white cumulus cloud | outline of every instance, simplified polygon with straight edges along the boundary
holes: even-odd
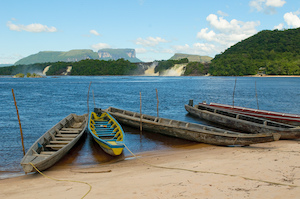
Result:
[[[152,47],[156,46],[161,43],[167,43],[168,41],[160,37],[155,37],[157,38],[151,37],[149,37],[145,39],[139,38],[138,38],[135,40],[135,44],[140,45],[147,47]]]
[[[287,24],[291,27],[293,28],[297,28],[300,27],[300,19],[298,15],[297,17],[297,13],[296,13],[288,12],[290,13],[286,13],[284,16],[284,19]]]
[[[176,45],[172,46],[172,53],[183,53],[199,55],[210,55],[215,53],[216,51],[217,50],[215,45],[214,44],[206,43],[195,43],[191,46],[187,44],[183,45]]]
[[[21,31],[33,32],[37,33],[42,32],[57,32],[57,30],[56,28],[52,26],[53,27],[48,27],[48,26],[36,23],[31,24],[27,25],[18,24],[20,25],[14,24],[10,21],[8,21],[7,24],[10,30],[22,32]]]
[[[197,38],[203,40],[211,42],[212,41],[228,47],[234,44],[235,43],[247,38],[247,37],[251,36],[256,33],[257,33],[256,26],[260,25],[260,22],[252,22],[254,21],[245,22],[239,21],[235,19],[231,20],[230,22],[223,18],[213,14],[210,14],[206,19],[214,30],[209,30],[209,28],[205,28],[201,29],[201,31],[197,33]]]
[[[220,10],[216,12],[221,16],[225,16],[223,17],[228,16],[230,16],[228,14]]]
[[[240,41],[249,37],[257,33],[256,27],[261,24],[258,20],[258,22],[251,21],[245,22],[234,19],[228,21],[222,17],[218,17],[218,16],[214,14],[210,14],[206,19],[209,23],[212,29],[206,28],[201,29],[197,34],[197,38],[203,41],[202,43],[198,43],[194,44],[194,48],[198,47],[198,51],[201,50],[209,52],[214,52],[219,53],[229,47]]]
[[[197,33],[197,38],[206,40],[207,41],[215,41],[216,39],[216,34],[215,32],[211,30],[209,32],[209,28],[205,28],[201,29],[201,31]]]
[[[99,44],[95,44],[91,46],[94,50],[97,50],[105,48],[109,48],[112,47],[108,44],[104,43],[97,43]]]
[[[283,30],[284,25],[285,24],[281,23],[280,24],[276,26],[275,25],[273,29]]]
[[[286,2],[285,0],[266,0],[266,6],[278,7],[282,7]]]
[[[276,12],[275,8],[278,8],[283,6],[286,2],[285,0],[253,0],[249,2],[249,6],[255,10],[259,12],[263,12],[267,14],[275,14]]]
[[[90,33],[96,36],[100,36],[100,34],[95,30],[90,30]]]
[[[206,19],[210,24],[212,27],[219,31],[226,33],[241,33],[252,34],[256,32],[255,27],[259,25],[260,25],[260,23],[251,21],[249,22],[245,22],[239,21],[235,19],[231,20],[230,22],[226,20],[222,17],[218,17],[218,16],[214,14],[210,14]]]

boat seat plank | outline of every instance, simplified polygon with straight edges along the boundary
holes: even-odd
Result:
[[[66,144],[70,143],[70,141],[50,141],[50,144]]]
[[[105,129],[105,131],[99,130],[101,131],[97,130],[96,129],[96,133],[99,134],[103,133],[106,134],[110,134],[108,133],[113,134],[117,133],[115,132],[110,130],[106,131]]]
[[[97,135],[115,135],[117,133],[111,132],[96,132]]]
[[[83,129],[81,128],[75,128],[71,127],[67,128],[65,127],[60,130],[63,130],[67,131],[70,130],[76,130],[81,131]]]
[[[51,155],[57,152],[55,151],[43,151],[39,154],[46,154]]]
[[[78,134],[56,134],[57,137],[74,137],[72,138],[77,137]]]
[[[46,157],[52,155],[50,154],[33,154],[33,156],[42,156]]]
[[[46,147],[53,148],[60,148],[66,146],[63,144],[49,144],[47,145],[46,146]]]
[[[96,127],[109,128],[113,125],[111,125],[107,124],[109,125],[104,125],[96,124],[94,126]]]
[[[113,129],[102,129],[96,128],[95,130],[98,132],[113,132],[115,130]]]
[[[103,121],[99,120],[94,120],[95,123],[104,123],[109,124],[111,122],[103,120],[101,120]]]
[[[104,137],[99,137],[99,139],[105,140],[105,141],[113,139],[113,137],[111,136],[102,136]]]
[[[70,134],[74,134],[75,133],[79,134],[81,132],[77,131],[59,131],[59,133]]]
[[[96,130],[98,129],[94,130],[97,132],[95,133],[117,133],[115,131],[111,130]]]
[[[97,128],[111,128],[113,126],[109,125],[103,125],[95,124],[94,126]]]
[[[74,138],[58,137],[56,137],[56,141],[72,141]]]
[[[108,123],[110,122],[106,121],[102,120],[104,121],[94,120],[95,123],[105,123],[110,124]]]
[[[94,127],[99,128],[99,127],[106,128],[111,128],[111,125],[109,124],[94,124]]]

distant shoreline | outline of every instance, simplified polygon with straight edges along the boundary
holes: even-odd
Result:
[[[300,75],[260,75],[256,74],[258,75],[250,75],[247,77],[300,77]]]
[[[226,76],[229,77],[300,77],[300,75],[247,75],[245,76]],[[187,76],[173,76],[176,77],[209,77],[227,77],[225,76],[221,76],[203,75],[191,75]],[[38,78],[53,77],[63,77],[67,76],[71,77],[73,75],[51,75],[47,76],[43,76]],[[8,77],[14,78],[18,78],[20,77],[15,77],[12,75],[0,75],[0,78],[10,78]],[[97,75],[100,76],[138,76],[136,75]],[[88,76],[86,75],[75,75],[78,76]],[[139,75],[142,76],[149,77],[151,76]],[[96,75],[89,75],[92,76],[98,76]],[[157,76],[152,76],[155,77],[159,77]],[[160,76],[163,77],[167,77],[165,76]],[[22,78],[26,78],[28,77],[24,77]],[[31,78],[33,78],[32,76]],[[37,78],[36,76],[35,78]]]

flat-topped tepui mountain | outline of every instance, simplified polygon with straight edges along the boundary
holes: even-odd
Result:
[[[82,50],[71,50],[66,52],[62,51],[42,51],[38,53],[29,56],[21,59],[13,65],[32,64],[37,63],[56,62],[60,61],[67,62],[74,62],[87,59],[111,60],[116,60],[122,58],[131,62],[141,62],[136,56],[135,49],[102,49],[97,52],[91,51],[93,50],[84,49]]]

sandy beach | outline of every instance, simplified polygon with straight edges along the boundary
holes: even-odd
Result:
[[[274,199],[278,198],[299,198],[300,192],[300,140],[281,140],[276,142],[258,144],[247,147],[222,147],[192,143],[182,147],[169,150],[156,151],[138,154],[139,159],[131,158],[111,164],[92,166],[85,168],[62,168],[50,169],[44,172],[49,177],[68,181],[55,181],[37,173],[9,179],[0,180],[0,198],[68,198],[72,199],[81,198],[90,190],[84,198],[124,198],[128,199],[149,198],[199,198],[203,199],[208,198],[250,198],[263,199],[270,198]],[[69,181],[80,181],[88,184],[74,182]],[[154,165],[159,167],[150,166],[144,162]]]

